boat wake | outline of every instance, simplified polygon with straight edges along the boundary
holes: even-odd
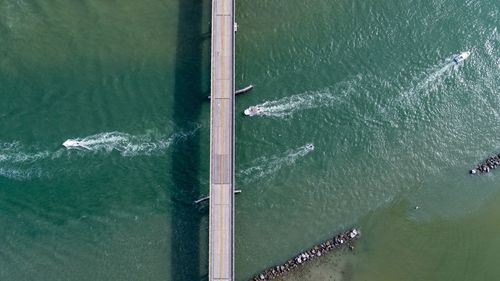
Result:
[[[197,129],[192,131],[175,133],[167,138],[150,134],[141,135],[137,136],[120,132],[105,132],[81,138],[69,139],[64,143],[73,142],[79,145],[74,147],[80,147],[84,149],[83,151],[99,152],[110,153],[114,151],[118,152],[123,156],[132,157],[130,156],[152,155],[161,154],[172,145],[193,135]],[[67,148],[75,148],[71,146]]]
[[[247,168],[242,169],[241,171],[237,173],[237,177],[242,180],[243,184],[248,184],[256,181],[263,178],[271,178],[280,170],[285,167],[293,165],[299,159],[312,152],[315,148],[313,144],[309,143],[303,146],[293,149],[291,149],[281,154],[269,157],[265,156],[260,157],[252,161]]]
[[[158,133],[150,132],[143,135],[135,135],[119,132],[105,132],[81,138],[73,139],[83,146],[85,149],[77,150],[73,150],[62,148],[54,150],[41,150],[36,147],[28,147],[18,142],[4,143],[0,143],[0,177],[4,177],[19,180],[27,180],[46,176],[49,177],[51,172],[49,167],[59,166],[56,170],[70,172],[73,165],[68,165],[67,161],[76,161],[75,157],[85,157],[90,154],[109,154],[115,152],[124,157],[147,156],[163,155],[167,151],[169,147],[194,135],[198,131],[199,126],[189,131],[182,131],[174,133],[167,137]]]
[[[0,177],[4,177],[13,179],[22,180],[43,176],[43,171],[35,165],[38,162],[52,157],[52,153],[49,151],[36,151],[32,148],[24,146],[18,142],[12,142],[10,143],[0,143]]]
[[[423,96],[421,93],[425,91],[427,96],[429,92],[431,92],[436,90],[442,85],[442,81],[452,75],[454,71],[458,69],[461,65],[454,60],[457,55],[453,55],[453,57],[448,58],[443,62],[426,70],[422,78],[416,85],[405,91],[403,93],[397,101],[402,103],[402,99],[419,99]]]
[[[354,79],[356,80],[338,83],[337,85],[320,90],[314,91],[308,91],[303,93],[285,97],[274,101],[267,101],[258,105],[252,106],[245,110],[245,115],[258,116],[266,116],[282,118],[291,116],[297,112],[312,109],[324,107],[330,107],[339,103],[342,102],[346,95],[355,92],[355,87],[359,80],[360,79]],[[257,108],[258,110],[251,111],[252,108]],[[250,112],[253,114],[248,114]]]
[[[453,56],[436,65],[428,68],[420,75],[415,75],[409,85],[401,86],[393,85],[392,87],[400,88],[399,95],[394,97],[384,105],[379,105],[380,118],[390,123],[394,127],[399,127],[403,123],[414,119],[417,115],[428,107],[432,107],[432,102],[431,98],[433,94],[442,91],[446,84],[444,81],[452,76],[457,68],[461,66],[453,62]]]
[[[18,180],[28,180],[32,178],[39,178],[43,176],[43,172],[39,169],[34,168],[26,169],[12,169],[0,167],[0,177],[3,177]]]
[[[32,163],[37,161],[51,156],[51,153],[49,151],[33,152],[32,153],[25,151],[31,149],[26,148],[18,142],[13,142],[11,143],[0,143],[0,164],[5,163]]]

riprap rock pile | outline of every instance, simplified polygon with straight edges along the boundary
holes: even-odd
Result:
[[[500,154],[490,157],[482,163],[479,164],[474,168],[470,170],[470,174],[487,173],[489,173],[491,169],[496,169],[497,166],[500,165]]]
[[[301,265],[310,261],[318,258],[324,254],[331,251],[335,250],[347,245],[352,249],[352,242],[360,237],[360,231],[354,227],[353,229],[338,235],[306,251],[301,253],[292,259],[281,265],[274,266],[255,276],[250,280],[254,281],[271,280],[281,276],[286,273],[291,271],[295,269]]]

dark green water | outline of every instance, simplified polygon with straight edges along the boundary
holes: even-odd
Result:
[[[244,280],[272,264],[276,264],[350,226],[360,226],[364,236],[352,254],[347,254],[344,263],[334,259],[313,265],[314,279],[327,280],[341,270],[345,280],[495,280],[500,274],[495,262],[499,259],[499,173],[471,178],[467,172],[473,165],[499,150],[500,22],[500,4],[497,0],[471,1],[337,1],[244,1],[237,2],[237,85],[256,84],[253,92],[237,98],[237,112],[259,103],[265,114],[248,118],[238,113],[236,122],[237,184],[242,191],[236,201],[236,280]],[[208,222],[206,206],[193,206],[190,202],[208,193],[209,104],[204,100],[210,89],[210,1],[64,1],[0,1],[0,246],[0,280],[204,280],[207,273]],[[82,140],[90,150],[65,150],[60,144],[71,137]],[[471,56],[460,66],[452,65],[452,56],[469,49]],[[314,143],[315,151],[304,151],[305,143]]]

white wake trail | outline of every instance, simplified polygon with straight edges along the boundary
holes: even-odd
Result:
[[[28,148],[18,142],[4,143],[3,141],[0,145],[0,177],[4,177],[19,180],[24,180],[42,176],[43,172],[39,167],[32,167],[38,162],[51,157],[51,152],[46,150],[47,151],[29,152],[34,148]]]
[[[321,90],[311,91],[307,91],[303,93],[285,97],[277,100],[269,101],[256,105],[261,111],[254,116],[266,116],[282,118],[291,116],[297,112],[312,109],[326,107],[331,107],[340,103],[344,100],[346,96],[355,92],[355,89],[359,84],[361,77],[356,77],[358,78],[349,81],[341,82],[333,86]]]
[[[86,147],[80,151],[86,151],[110,153],[113,151],[117,151],[123,156],[131,157],[145,155],[156,155],[164,153],[171,145],[190,137],[195,134],[199,127],[197,127],[190,131],[174,133],[168,137],[154,133],[150,133],[142,135],[135,135],[119,132],[105,132],[81,138],[70,139],[79,142],[84,147]]]
[[[162,155],[167,151],[169,147],[194,135],[201,126],[198,126],[190,130],[176,132],[168,136],[152,131],[142,135],[135,135],[119,132],[105,132],[76,139],[84,144],[87,149],[73,151],[62,147],[56,150],[41,150],[33,146],[28,147],[17,141],[16,142],[4,143],[0,142],[0,177],[3,177],[20,180],[28,180],[37,177],[50,176],[51,172],[51,168],[58,165],[64,167],[63,171],[70,172],[73,170],[66,168],[71,166],[61,162],[73,161],[78,160],[74,157],[85,158],[89,153],[96,154],[109,154],[116,150],[123,157]]]
[[[18,142],[13,142],[11,143],[0,143],[0,163],[20,163],[35,162],[39,160],[44,159],[50,156],[52,152],[48,151],[35,152],[31,153],[21,150],[28,150]]]
[[[404,100],[408,100],[408,99],[412,102],[419,100],[423,97],[428,96],[431,92],[436,90],[442,85],[442,81],[452,75],[454,71],[458,70],[463,64],[463,62],[456,64],[453,60],[453,58],[448,58],[443,62],[430,68],[425,71],[423,77],[418,81],[416,85],[403,92],[401,96],[396,100],[396,103],[404,103]],[[454,58],[456,55],[453,55]]]
[[[314,146],[308,146],[309,144],[305,145],[298,148],[291,149],[283,153],[278,155],[274,155],[270,157],[264,156],[258,158],[251,162],[248,168],[245,168],[238,172],[238,178],[242,179],[242,182],[246,184],[250,183],[262,178],[270,178],[280,170],[284,167],[290,166],[294,164],[297,160],[303,157],[308,154],[314,150]]]

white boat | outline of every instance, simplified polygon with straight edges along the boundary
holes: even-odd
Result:
[[[77,140],[71,139],[67,139],[62,145],[66,147],[68,149],[79,149],[83,148],[86,149],[90,149],[90,148],[81,142]]]
[[[310,151],[314,150],[315,146],[314,148],[314,144],[310,143],[306,144],[304,147],[305,151]]]
[[[248,116],[253,116],[258,114],[262,112],[262,109],[260,107],[256,106],[252,106],[244,110],[244,114]]]
[[[466,59],[470,56],[470,52],[468,51],[464,52],[462,52],[462,53],[454,57],[453,60],[454,63],[458,64]]]

